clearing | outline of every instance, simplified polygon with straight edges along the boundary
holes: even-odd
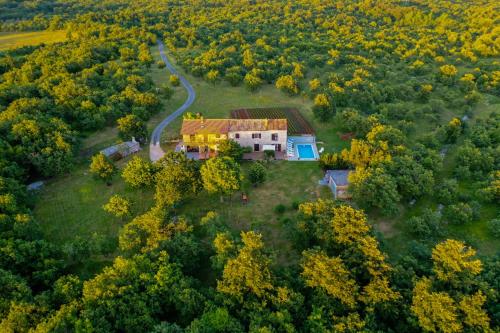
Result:
[[[66,31],[62,30],[55,31],[45,31],[23,32],[0,32],[0,51],[15,48],[26,46],[31,46],[38,45],[44,43],[48,44],[51,43],[61,42],[66,40]]]

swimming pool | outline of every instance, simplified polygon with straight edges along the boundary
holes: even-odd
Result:
[[[315,157],[314,151],[312,145],[310,144],[297,144],[297,150],[299,159],[314,159]]]

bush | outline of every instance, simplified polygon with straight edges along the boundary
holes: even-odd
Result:
[[[157,64],[158,68],[162,69],[166,67],[166,64],[162,61],[161,60],[157,62]]]
[[[447,179],[449,180],[445,180],[442,184],[437,184],[436,189],[437,187],[437,191],[435,193],[437,199],[439,203],[446,204],[451,204],[451,203],[456,201],[458,189],[458,182],[454,179]]]
[[[488,228],[494,237],[499,238],[500,238],[500,216],[499,218],[493,219],[492,220],[488,222]]]
[[[264,152],[264,156],[266,160],[270,160],[275,158],[275,151],[271,150],[265,150]]]
[[[174,74],[173,74],[169,76],[169,80],[172,85],[173,86],[175,87],[180,85],[180,80],[178,76]]]
[[[218,156],[222,157],[227,156],[232,158],[237,161],[241,160],[243,156],[243,150],[242,148],[236,141],[232,140],[224,140],[219,143],[218,152]]]
[[[280,215],[284,213],[286,209],[285,205],[281,204],[279,204],[274,207],[274,211],[276,214],[280,214]]]
[[[264,166],[260,163],[259,162],[255,162],[250,167],[248,176],[250,181],[253,185],[256,185],[264,182],[266,178],[266,170]]]
[[[291,208],[294,210],[298,210],[300,203],[298,201],[294,201],[293,203],[292,201]]]
[[[420,238],[427,238],[436,237],[441,235],[440,224],[440,214],[429,209],[428,209],[420,216],[415,216],[410,218],[406,222],[409,228],[409,232],[414,235]]]
[[[473,209],[469,204],[460,202],[460,203],[447,206],[444,211],[444,216],[447,221],[452,224],[457,225],[462,225],[471,222],[473,219],[474,214]]]

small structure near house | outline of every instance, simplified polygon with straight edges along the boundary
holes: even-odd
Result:
[[[123,158],[131,154],[138,152],[140,149],[140,145],[133,137],[132,141],[127,141],[104,149],[99,151],[107,157],[113,160],[118,160]]]
[[[32,183],[28,185],[27,186],[27,190],[31,192],[36,191],[38,191],[42,189],[44,185],[44,182],[42,181],[37,181]]]
[[[335,199],[349,199],[352,197],[348,191],[349,182],[348,179],[349,174],[353,171],[349,170],[327,170],[325,174],[324,180],[324,184],[330,187],[333,193]]]

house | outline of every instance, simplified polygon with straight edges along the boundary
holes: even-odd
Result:
[[[127,156],[134,153],[138,152],[140,149],[140,144],[132,137],[132,141],[128,141],[115,145],[111,146],[100,151],[103,154],[107,157],[114,160],[118,160]]]
[[[198,153],[200,158],[207,158],[216,155],[221,141],[230,139],[235,141],[243,147],[249,147],[253,152],[257,152],[267,150],[273,150],[279,152],[286,150],[287,138],[287,119],[202,119],[184,119],[181,130],[182,139],[181,150],[190,153]]]
[[[352,197],[348,191],[349,182],[348,179],[349,174],[353,171],[350,170],[327,170],[325,174],[324,183],[330,187],[334,195],[334,199],[349,199]]]

